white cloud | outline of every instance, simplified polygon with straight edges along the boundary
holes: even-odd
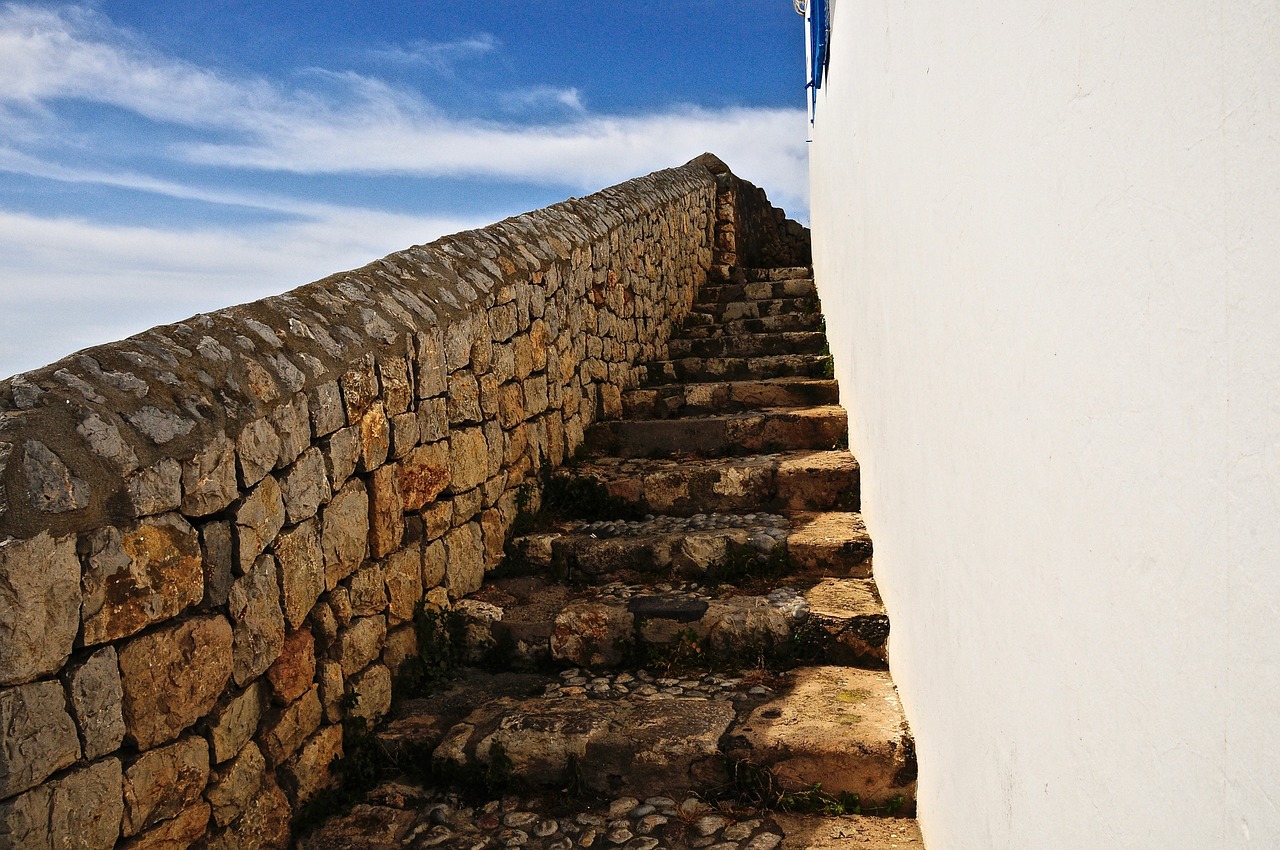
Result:
[[[423,66],[444,74],[452,74],[457,63],[494,52],[500,45],[499,40],[491,34],[482,32],[474,36],[453,41],[441,42],[421,40],[415,41],[404,47],[396,46],[368,51],[368,55],[374,59],[397,64]]]

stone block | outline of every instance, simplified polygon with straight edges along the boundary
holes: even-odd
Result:
[[[427,540],[435,540],[439,538],[450,528],[452,523],[453,509],[452,501],[445,499],[432,502],[425,506],[421,514],[423,526],[423,537]]]
[[[421,403],[418,411],[419,425],[419,439],[423,444],[447,438],[449,431],[446,398],[438,397]]]
[[[283,650],[267,671],[267,678],[270,683],[274,699],[278,704],[285,705],[293,702],[306,693],[315,680],[316,664],[314,639],[311,630],[303,628],[286,635]]]
[[[484,423],[483,428],[487,449],[486,458],[485,479],[491,478],[501,470],[503,460],[506,437],[500,424],[495,418]]]
[[[268,688],[266,683],[259,680],[228,700],[211,714],[208,723],[208,734],[214,763],[220,764],[236,756],[256,734],[266,706]]]
[[[482,513],[480,522],[483,544],[484,563],[486,570],[492,570],[500,564],[505,556],[506,528],[499,511],[494,507]]]
[[[343,579],[360,566],[368,554],[369,520],[369,499],[363,483],[357,479],[347,482],[324,509],[322,515],[321,547],[323,552],[327,588],[332,589]]]
[[[547,379],[545,374],[538,374],[525,379],[523,383],[524,405],[527,417],[533,417],[545,411],[549,405]]]
[[[470,522],[448,532],[443,539],[446,558],[444,585],[448,590],[450,597],[456,600],[479,589],[482,583],[485,571],[483,541],[480,523]]]
[[[116,649],[108,645],[82,661],[68,667],[63,676],[72,710],[80,735],[84,758],[91,760],[115,751],[122,743],[125,731],[122,712],[122,693]]]
[[[499,411],[499,393],[500,381],[490,373],[485,373],[479,377],[480,396],[479,400],[481,412],[485,419],[490,419],[496,417]]]
[[[204,738],[188,737],[174,744],[156,749],[143,754],[125,770],[123,792],[125,806],[122,833],[126,838],[136,835],[154,824],[173,818],[199,801],[208,781],[210,767],[208,746]]]
[[[340,389],[337,381],[329,381],[313,389],[310,395],[309,404],[313,437],[317,439],[343,428],[347,423]]]
[[[321,548],[320,523],[313,518],[278,534],[272,549],[278,562],[283,614],[290,628],[296,629],[303,623],[325,588],[325,575],[324,556]]]
[[[361,460],[358,468],[362,471],[370,471],[376,469],[385,463],[389,455],[390,447],[390,430],[389,421],[381,401],[374,403],[359,421],[359,427],[361,451]]]
[[[279,407],[270,415],[271,422],[281,439],[280,453],[277,460],[277,467],[285,467],[292,463],[311,445],[311,428],[309,410],[305,395],[296,394],[290,402]]]
[[[346,596],[349,616],[369,616],[383,613],[388,605],[384,579],[384,568],[380,562],[372,562],[365,565],[352,576],[349,583]],[[336,590],[334,596],[338,595]]]
[[[450,465],[449,445],[445,440],[414,448],[398,465],[398,478],[404,510],[413,511],[420,510],[439,495],[448,485],[450,478]]]
[[[185,850],[198,840],[205,834],[210,817],[211,807],[207,802],[199,801],[181,812],[175,817],[120,845],[120,850]]]
[[[386,625],[384,616],[372,616],[354,619],[349,626],[340,632],[336,646],[335,659],[340,663],[343,675],[350,677],[379,657],[384,646],[386,634]]]
[[[10,797],[36,786],[55,772],[73,764],[81,755],[80,743],[72,717],[68,712],[62,686],[56,681],[43,681],[26,684],[0,691],[0,798]]]
[[[390,457],[395,460],[401,460],[416,448],[419,443],[419,423],[417,411],[410,411],[390,417],[391,441]]]
[[[213,820],[218,827],[223,827],[242,815],[262,786],[266,768],[265,759],[257,745],[251,742],[245,745],[237,757],[225,767],[212,774],[205,796],[211,806]]]
[[[241,484],[246,487],[251,487],[274,469],[280,456],[281,440],[271,423],[265,418],[260,418],[248,424],[241,432],[236,441],[236,447],[239,473]]]
[[[235,570],[237,574],[247,573],[267,546],[276,538],[285,523],[286,513],[281,488],[274,477],[266,476],[234,510],[234,533],[236,544]]]
[[[177,510],[181,507],[182,493],[182,466],[177,460],[166,458],[149,467],[136,472],[126,478],[126,488],[133,511],[139,517],[153,515]]]
[[[123,697],[122,703],[127,737],[141,750],[148,750],[174,739],[212,709],[232,673],[232,628],[222,616],[204,616],[165,626],[132,639],[118,649]]]
[[[180,516],[172,514],[147,519],[123,531],[110,526],[81,537],[80,552],[83,563],[82,592],[83,643],[92,645],[115,640],[135,633],[147,626],[173,617],[189,606],[200,602],[204,595],[204,573],[199,539],[194,529]]]
[[[278,568],[274,556],[264,555],[258,559],[251,571],[234,583],[229,594],[227,610],[233,626],[232,676],[237,685],[243,686],[264,673],[280,654],[284,644],[285,621],[280,603],[281,593],[278,578]]]
[[[219,607],[225,605],[233,578],[234,542],[230,522],[216,521],[206,523],[200,527],[199,532],[203,557],[202,564],[204,579],[204,605],[209,608]]]
[[[345,694],[345,679],[342,673],[341,666],[336,660],[324,659],[319,662],[318,680],[319,694],[321,699],[325,720],[329,723],[339,723],[344,715],[343,705]]]
[[[422,548],[420,544],[412,544],[392,553],[387,559],[384,572],[389,621],[393,625],[411,620],[417,603],[422,597],[423,590],[422,575]]]
[[[80,577],[81,569],[73,536],[55,540],[45,531],[26,540],[6,540],[0,543],[0,685],[17,684],[57,672],[69,657],[79,627],[81,599]]]
[[[401,665],[409,659],[418,656],[418,650],[415,630],[412,625],[404,625],[399,628],[389,631],[385,643],[381,660],[391,673],[393,679],[400,674]]]
[[[229,506],[238,496],[235,455],[235,444],[230,440],[223,437],[215,440],[207,449],[183,464],[182,481],[183,492],[182,513],[191,517],[200,517],[215,513]]]
[[[288,522],[295,524],[315,516],[320,506],[329,500],[331,492],[323,454],[318,448],[308,448],[298,460],[281,474],[281,489]]]
[[[124,440],[115,424],[94,413],[89,413],[75,429],[85,440],[91,450],[97,455],[112,462],[123,473],[130,473],[137,469],[138,459],[131,446]]]
[[[343,755],[343,731],[341,726],[328,725],[323,727],[306,741],[295,756],[283,764],[278,772],[281,782],[296,807],[310,800],[319,791],[337,786],[337,778],[331,768],[335,759]]]
[[[464,493],[460,493],[454,496],[452,503],[453,509],[450,523],[452,527],[457,527],[465,524],[477,516],[483,506],[483,490],[478,487]]]
[[[467,371],[460,371],[449,376],[448,383],[447,408],[450,425],[481,422],[482,417],[479,399],[479,385],[474,375]]]
[[[250,800],[242,816],[220,834],[206,839],[202,850],[285,850],[289,845],[292,813],[287,797],[269,774],[264,780],[258,794]]]
[[[328,437],[321,445],[327,472],[333,487],[340,488],[355,471],[360,459],[360,428],[352,426],[338,430]]]
[[[113,850],[120,835],[123,811],[121,763],[113,758],[78,769],[15,798],[0,803],[0,847],[22,850]]]
[[[425,546],[423,550],[422,573],[422,581],[424,589],[431,589],[441,584],[444,580],[446,572],[446,559],[445,546],[442,540],[437,540]]]
[[[349,711],[349,715],[364,719],[371,727],[390,710],[392,693],[391,688],[391,676],[388,668],[380,663],[373,663],[363,671],[349,679],[348,685],[354,704]]]
[[[404,532],[404,507],[398,477],[398,469],[394,464],[377,468],[369,478],[370,516],[369,543],[371,557],[380,558],[400,547]]]
[[[353,424],[359,421],[371,407],[380,394],[373,359],[367,355],[358,365],[344,374],[339,381],[347,421]]]
[[[501,385],[498,391],[499,420],[504,428],[512,428],[526,419],[526,412],[524,402],[524,392],[521,384],[512,382]]]
[[[262,725],[258,738],[260,747],[269,765],[274,768],[291,756],[298,748],[321,725],[322,709],[318,693],[318,686],[313,686],[304,696],[289,706],[279,708],[269,712]]]
[[[449,433],[450,480],[448,491],[452,493],[459,493],[476,487],[487,477],[488,461],[488,446],[481,428],[473,427],[453,431]]]
[[[404,413],[410,409],[413,398],[408,365],[405,357],[387,356],[380,359],[377,365],[381,384],[382,398],[388,415],[392,416]]]
[[[445,392],[447,373],[444,354],[443,333],[438,327],[416,335],[417,397],[422,400],[441,395]]]
[[[88,507],[90,502],[90,488],[87,482],[76,476],[55,453],[42,443],[29,439],[23,446],[23,469],[25,476],[29,504],[38,511],[57,514],[72,512]]]

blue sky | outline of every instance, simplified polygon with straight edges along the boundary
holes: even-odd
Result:
[[[263,297],[456,230],[481,225],[714,151],[796,217],[808,220],[802,23],[789,0],[684,0],[680,2],[333,2],[285,0],[199,0],[186,4],[98,1],[87,3],[0,3],[0,377],[46,364],[77,349],[216,308]]]

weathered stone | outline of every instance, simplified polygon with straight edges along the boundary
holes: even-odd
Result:
[[[311,686],[315,677],[316,665],[314,639],[309,629],[301,629],[286,636],[282,652],[268,670],[267,675],[276,703],[287,705],[302,696]]]
[[[182,482],[183,491],[182,512],[188,516],[202,517],[226,508],[238,495],[234,444],[229,439],[221,438],[212,443],[209,448],[183,465]]]
[[[84,758],[91,760],[115,751],[122,743],[125,731],[121,706],[122,692],[116,650],[109,646],[101,649],[81,662],[67,668],[64,678],[70,703],[80,734]]]
[[[118,649],[123,695],[123,711],[127,737],[143,751],[172,740],[210,711],[232,673],[232,630],[226,619],[220,616],[205,616],[166,626],[130,640]]]
[[[413,393],[410,385],[408,365],[404,357],[382,357],[378,363],[378,372],[380,379],[383,399],[388,415],[396,415],[409,411]]]
[[[376,469],[369,479],[370,517],[369,544],[372,557],[381,558],[400,547],[404,532],[404,507],[401,495],[396,466],[389,465]]]
[[[215,772],[211,778],[205,796],[212,808],[212,817],[217,826],[223,827],[241,815],[262,786],[266,767],[265,759],[256,744],[249,742],[244,746],[239,755],[224,768]]]
[[[262,725],[258,739],[261,749],[271,767],[277,766],[294,753],[306,738],[316,731],[321,721],[322,709],[318,693],[318,686],[313,686],[304,696],[290,706],[279,708],[269,712]]]
[[[552,657],[586,667],[617,664],[622,660],[627,642],[633,638],[635,616],[624,607],[589,601],[569,603],[555,618],[555,627],[550,639]]]
[[[348,685],[355,702],[348,712],[352,716],[362,718],[372,726],[391,709],[391,676],[388,668],[379,663],[374,663],[360,673],[350,678]]]
[[[371,356],[365,356],[359,365],[345,373],[340,380],[340,384],[345,411],[348,422],[357,423],[371,407],[379,396],[379,388],[373,360]]]
[[[220,764],[237,755],[257,732],[261,718],[266,708],[267,694],[267,684],[260,680],[253,683],[239,694],[230,699],[210,716],[208,724],[209,739],[214,763]]]
[[[354,619],[349,626],[340,633],[335,654],[345,676],[352,676],[380,656],[385,641],[386,633],[385,617],[374,616]]]
[[[479,589],[483,581],[484,573],[484,557],[482,535],[479,523],[471,522],[452,530],[443,537],[446,559],[444,583],[453,599],[458,599]]]
[[[119,838],[123,811],[121,766],[119,760],[112,758],[74,771],[10,800],[0,803],[0,847],[29,850],[112,850]]]
[[[277,467],[284,467],[294,462],[311,443],[311,429],[309,411],[305,395],[296,394],[290,402],[277,408],[271,415],[271,421],[281,440],[280,453],[277,460]]]
[[[185,850],[204,835],[210,818],[211,807],[207,802],[199,801],[181,812],[175,817],[162,823],[145,833],[121,845],[121,850]]]
[[[233,578],[234,544],[230,522],[217,521],[207,523],[200,527],[199,532],[203,556],[204,592],[204,606],[210,608],[225,606]]]
[[[412,625],[406,625],[388,632],[381,658],[382,663],[390,670],[393,679],[400,675],[402,664],[409,659],[418,656],[418,650],[415,630]]]
[[[199,603],[204,595],[204,577],[199,539],[194,529],[177,514],[146,519],[123,532],[111,526],[82,537],[80,549],[84,566],[81,582],[83,598],[83,641],[87,646],[126,637],[151,624],[171,618],[189,606]]]
[[[0,798],[12,796],[34,787],[55,772],[73,763],[80,757],[81,749],[74,722],[67,710],[63,689],[56,680],[26,684],[0,691]]]
[[[546,410],[549,406],[547,377],[543,374],[539,374],[526,379],[523,383],[525,414],[530,417],[536,416]],[[619,413],[620,411],[620,399],[619,401]]]
[[[498,393],[499,408],[498,413],[500,422],[504,428],[512,428],[526,419],[526,412],[524,402],[524,395],[522,385],[514,382],[509,382],[500,387]]]
[[[313,437],[318,438],[331,433],[347,425],[340,389],[336,381],[331,381],[320,385],[312,390],[309,401]]]
[[[291,817],[292,813],[286,795],[268,774],[258,794],[249,801],[242,816],[234,822],[222,833],[206,840],[204,850],[282,850],[289,846]]]
[[[395,460],[401,460],[411,452],[419,444],[419,431],[418,415],[416,411],[409,411],[390,418],[391,436],[391,444],[390,457]]]
[[[8,464],[12,456],[13,444],[8,442],[0,441],[0,519],[8,512],[9,506],[7,491],[4,484]]]
[[[264,417],[250,423],[242,431],[237,440],[237,455],[241,484],[246,487],[253,486],[275,468],[281,452],[281,440],[271,423]]]
[[[284,617],[290,628],[296,629],[301,625],[325,588],[324,558],[320,543],[319,523],[314,518],[278,535],[272,548],[279,565]]]
[[[414,448],[398,465],[399,472],[398,477],[404,509],[410,511],[420,510],[439,495],[450,482],[450,466],[449,447],[445,440]]]
[[[369,512],[369,500],[364,484],[357,479],[347,482],[323,510],[322,521],[321,546],[324,558],[326,587],[332,589],[343,579],[360,566],[368,552]]]
[[[446,398],[440,397],[422,402],[419,408],[419,439],[423,444],[445,439],[449,433]]]
[[[360,433],[358,427],[346,427],[335,432],[322,442],[321,447],[325,461],[327,473],[334,488],[340,488],[355,471],[360,457]]]
[[[178,510],[181,506],[182,492],[182,465],[173,459],[165,458],[150,467],[141,470],[129,476],[126,480],[126,488],[135,514],[140,517]]]
[[[37,510],[48,513],[64,513],[82,509],[89,506],[90,492],[89,485],[71,472],[58,456],[42,443],[30,439],[24,446],[23,469],[26,477],[29,502]]]
[[[6,540],[0,543],[0,685],[16,684],[57,672],[69,657],[79,626],[81,598],[79,561],[76,557],[74,538],[53,539],[45,532],[27,540]]]
[[[172,818],[198,801],[207,783],[209,774],[209,747],[203,738],[189,737],[174,744],[146,752],[124,771],[124,797],[125,809],[122,832],[125,837],[134,836],[158,822]]]
[[[388,556],[384,572],[388,603],[388,616],[392,625],[411,620],[417,603],[422,597],[423,593],[422,549],[419,543],[404,547]]]
[[[381,401],[374,403],[359,421],[359,428],[361,451],[359,470],[368,472],[376,469],[386,462],[390,449],[390,432],[389,421]]]
[[[451,500],[444,499],[432,502],[425,506],[421,514],[424,531],[424,540],[435,540],[439,538],[451,527],[453,512],[453,505]]]
[[[343,708],[345,693],[345,680],[342,673],[341,665],[336,661],[326,659],[320,661],[318,674],[319,688],[319,693],[323,707],[325,720],[330,723],[337,723],[341,721],[344,713]]]
[[[480,522],[482,532],[485,566],[487,570],[495,569],[502,561],[505,556],[505,550],[507,523],[503,522],[500,512],[495,507],[483,512]]]
[[[238,574],[248,573],[260,555],[276,537],[284,525],[286,513],[281,488],[274,477],[266,476],[240,504],[234,511],[234,525],[236,548],[235,568]]]
[[[487,476],[488,462],[488,448],[482,429],[475,427],[451,431],[449,437],[449,448],[451,479],[448,488],[449,492],[458,493],[474,488],[484,481]]]
[[[266,671],[283,650],[285,623],[281,608],[277,563],[272,555],[264,555],[257,561],[252,570],[233,584],[228,599],[228,613],[234,626],[233,657],[233,677],[237,685],[243,686]]]
[[[113,462],[125,474],[137,469],[138,459],[131,446],[124,440],[115,424],[94,413],[90,413],[75,429],[83,437],[95,454]]]
[[[305,742],[297,754],[283,765],[278,772],[281,782],[295,805],[300,805],[308,801],[318,792],[325,789],[336,787],[337,778],[331,768],[335,759],[343,755],[343,731],[341,726],[331,725],[323,727]]]
[[[418,384],[417,395],[419,399],[426,399],[441,395],[446,391],[446,381],[447,373],[444,354],[444,346],[442,332],[438,327],[417,334],[417,348],[416,355]]]
[[[134,428],[158,445],[164,445],[179,437],[189,434],[195,426],[194,422],[169,411],[162,411],[152,406],[147,406],[133,413],[126,414],[126,418]]]
[[[474,375],[467,371],[459,371],[449,376],[448,383],[447,408],[450,425],[481,422],[483,418],[481,412],[479,397],[479,386]]]
[[[491,478],[500,472],[502,465],[506,437],[501,425],[497,420],[493,419],[485,422],[482,429],[484,434],[487,448],[485,479]]]
[[[331,492],[325,468],[324,457],[319,449],[311,448],[304,452],[298,460],[281,475],[281,489],[289,523],[295,524],[315,516],[320,506],[329,500]]]
[[[482,488],[478,487],[465,492],[456,494],[452,500],[453,511],[450,522],[452,527],[457,527],[468,523],[479,514],[483,506],[484,497]]]
[[[370,562],[352,575],[347,591],[347,604],[349,608],[350,616],[367,616],[384,613],[387,603],[383,565],[379,562]]]

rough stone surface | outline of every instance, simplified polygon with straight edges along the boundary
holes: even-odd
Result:
[[[223,832],[209,838],[206,843],[205,850],[282,850],[289,846],[291,811],[287,797],[275,782],[269,777],[264,781],[258,794],[250,800],[242,816]]]
[[[212,521],[204,524],[199,530],[203,560],[204,587],[205,593],[204,603],[206,607],[213,608],[225,605],[233,579],[233,563],[235,559],[235,549],[231,523],[220,521]]]
[[[253,421],[243,429],[236,442],[237,453],[241,484],[246,487],[254,485],[274,469],[280,454],[281,444],[280,437],[267,419],[263,418]]]
[[[336,651],[336,657],[345,676],[352,676],[370,663],[380,655],[386,638],[386,625],[384,616],[372,616],[355,619],[339,636]]]
[[[280,486],[273,476],[266,476],[240,504],[235,510],[234,518],[235,546],[235,566],[238,573],[243,574],[250,571],[258,557],[277,536],[285,523],[286,514]]]
[[[356,617],[369,616],[382,613],[387,605],[387,599],[383,566],[381,562],[372,562],[367,564],[351,576],[347,591],[351,615]]]
[[[114,423],[104,419],[95,413],[90,413],[75,429],[83,437],[96,454],[111,461],[125,474],[137,469],[138,461],[137,455],[121,435]]]
[[[618,664],[634,631],[634,616],[624,608],[587,601],[567,605],[555,619],[555,629],[550,638],[552,657],[586,667]]]
[[[353,480],[344,485],[324,509],[322,520],[321,543],[325,567],[326,588],[332,589],[361,565],[368,552],[369,510],[368,496],[363,483],[358,480]]]
[[[482,584],[485,570],[482,532],[479,523],[471,522],[454,529],[444,536],[444,543],[446,562],[444,583],[452,597],[456,599],[478,590]]]
[[[209,758],[208,745],[203,738],[189,737],[174,744],[146,752],[124,771],[124,795],[125,809],[122,833],[127,837],[136,835],[156,823],[173,818],[198,801],[207,783],[209,774]]]
[[[189,847],[205,833],[210,817],[210,807],[208,803],[201,801],[182,811],[178,815],[129,841],[124,842],[121,846],[121,850],[184,850]]]
[[[281,610],[277,563],[271,555],[265,555],[259,559],[250,572],[236,581],[230,591],[227,610],[233,625],[233,677],[237,685],[243,686],[264,673],[280,654],[284,646],[285,620]]]
[[[122,713],[122,693],[116,649],[108,645],[82,661],[67,668],[64,674],[69,699],[80,734],[84,758],[91,760],[115,751],[122,743],[125,731]]]
[[[112,850],[120,835],[123,810],[121,763],[113,758],[78,769],[15,798],[0,803],[0,847],[28,850]]]
[[[58,456],[41,442],[30,440],[24,444],[23,468],[27,481],[29,503],[37,510],[48,513],[65,513],[89,507],[90,489],[87,483],[72,473]]]
[[[238,496],[234,443],[224,437],[183,465],[182,478],[183,497],[182,504],[182,514],[193,517],[202,517],[219,511],[231,504]]]
[[[32,680],[58,671],[69,656],[79,628],[81,598],[80,569],[74,538],[54,539],[43,532],[27,541],[8,540],[0,542],[0,685],[15,684]]]
[[[391,676],[387,667],[379,663],[373,663],[364,670],[350,679],[348,685],[355,702],[349,712],[351,716],[363,718],[371,725],[390,711],[392,692]]]
[[[331,769],[334,760],[343,755],[343,731],[341,726],[330,725],[323,727],[304,743],[296,755],[282,766],[278,772],[282,784],[295,805],[301,805],[309,800],[319,791],[337,786],[338,778]]]
[[[225,767],[212,775],[205,795],[212,808],[212,817],[217,826],[222,827],[241,816],[262,785],[266,768],[266,762],[257,745],[250,742],[244,746],[239,755]]]
[[[209,717],[209,738],[214,763],[220,764],[236,756],[257,732],[267,701],[267,683],[257,680],[239,694],[232,697]]]
[[[284,617],[290,628],[296,629],[302,624],[325,588],[324,554],[321,548],[320,523],[313,519],[282,532],[276,539],[273,548],[280,570],[280,582]]]
[[[318,686],[314,686],[300,699],[291,705],[269,712],[262,725],[258,739],[260,747],[269,764],[275,768],[295,752],[298,748],[319,726],[322,718],[322,709],[318,693]]]
[[[449,435],[450,481],[447,490],[452,493],[459,493],[473,488],[482,483],[487,476],[488,468],[488,446],[481,428],[471,427],[451,431]]]
[[[303,695],[310,688],[315,676],[316,664],[314,639],[310,629],[301,629],[288,634],[285,638],[283,648],[279,656],[267,671],[267,678],[271,685],[273,696],[277,703],[287,705]]]
[[[123,695],[123,711],[127,738],[141,750],[147,750],[174,739],[210,711],[231,675],[232,661],[232,628],[222,616],[205,616],[166,626],[131,640],[118,649]]]
[[[422,550],[420,544],[415,544],[404,547],[390,555],[383,570],[388,603],[388,617],[392,625],[411,620],[417,603],[423,596]]]
[[[27,684],[0,691],[0,798],[9,797],[32,788],[57,771],[72,764],[80,757],[81,749],[74,722],[67,710],[62,686],[55,680]]]
[[[329,500],[331,493],[322,452],[314,447],[305,451],[294,464],[281,474],[281,486],[288,523],[295,524],[315,516],[320,506]]]

